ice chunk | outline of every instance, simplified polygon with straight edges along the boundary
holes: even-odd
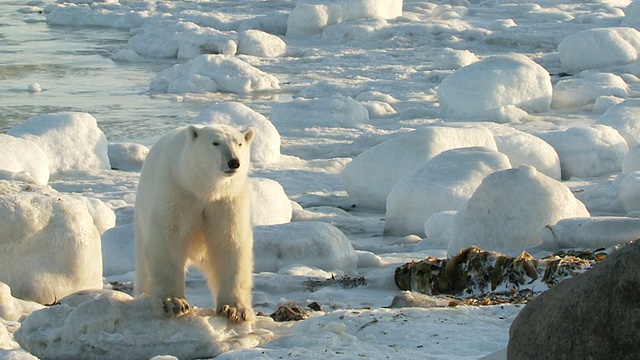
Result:
[[[630,147],[633,147],[640,144],[640,99],[629,99],[611,107],[607,110],[598,118],[597,123],[611,126],[617,130],[625,139]]]
[[[632,147],[624,157],[622,163],[622,174],[626,174],[637,171],[640,171],[640,144],[639,144]]]
[[[573,177],[582,178],[590,178],[621,171],[622,160],[629,149],[625,140],[615,129],[604,125],[593,125],[589,127],[574,127],[564,130],[558,130],[535,133],[541,138],[553,146],[559,156],[561,165],[562,179],[567,180]]]
[[[337,127],[344,127],[357,128],[369,122],[369,114],[366,107],[350,97],[340,95],[336,95],[327,98],[311,99],[297,98],[289,102],[283,103],[276,103],[271,107],[270,118],[278,128],[293,128],[298,129],[302,126],[307,126],[311,124],[318,126]]]
[[[284,55],[287,49],[286,44],[282,39],[277,36],[258,30],[246,30],[238,34],[238,46],[237,50],[238,54],[243,54],[264,57],[279,57]]]
[[[270,163],[279,161],[280,156],[281,138],[279,133],[275,126],[265,116],[238,102],[227,102],[214,105],[200,113],[192,122],[196,124],[225,124],[244,128],[251,127],[255,129],[255,137],[251,146],[251,158],[252,162]]]
[[[598,28],[585,30],[569,35],[560,42],[558,46],[558,51],[563,68],[570,73],[576,73],[584,70],[633,63],[640,59],[640,32],[633,28],[627,27],[613,27],[609,28]]]
[[[20,173],[20,180],[25,181],[32,182],[39,185],[47,185],[49,178],[49,161],[46,155],[40,147],[32,141],[4,134],[0,134],[0,152],[2,156],[0,159],[0,171],[5,172],[9,172],[12,178]],[[0,177],[7,177],[1,174]]]
[[[393,187],[405,176],[416,169],[425,162],[445,150],[462,147],[481,146],[496,150],[496,144],[490,131],[481,126],[467,127],[429,126],[393,138],[368,149],[352,160],[342,171],[342,182],[349,195],[358,206],[381,210],[385,209],[387,196]]]
[[[102,131],[98,128],[96,119],[88,113],[72,112],[64,112],[60,113],[45,114],[32,117],[22,123],[15,126],[6,134],[32,141],[42,149],[49,160],[49,173],[54,174],[70,170],[77,170],[84,171],[96,169],[111,169],[108,154],[108,146],[106,137]]]
[[[89,211],[86,202],[60,194],[47,195],[35,192],[6,194],[0,196],[0,223],[3,230],[0,236],[0,281],[7,283],[12,289],[16,297],[49,305],[69,293],[88,288],[102,288],[102,258],[99,232]]]
[[[103,266],[103,276],[121,275],[135,270],[135,232],[133,223],[128,223],[108,229],[102,236],[101,246]]]
[[[203,27],[191,22],[168,20],[159,21],[149,22],[143,27],[135,30],[135,35],[129,39],[129,46],[140,56],[151,58],[171,58],[190,59],[203,54],[215,54],[236,55],[237,45],[230,34],[208,27]]]
[[[434,68],[441,70],[455,70],[462,67],[467,66],[480,60],[474,54],[467,50],[456,50],[449,48],[445,48],[439,53],[434,60]]]
[[[337,228],[327,223],[310,221],[302,221],[279,225],[259,226],[254,229],[254,253],[259,254],[255,259],[255,272],[276,272],[284,267],[291,265],[302,265],[314,267],[329,271],[334,271],[338,270],[347,273],[353,273],[357,266],[358,258],[348,238]]]
[[[112,169],[117,170],[139,172],[146,157],[149,151],[149,149],[144,145],[132,143],[110,143],[108,146],[108,155]]]
[[[452,240],[448,248],[448,255],[455,255],[462,249],[474,245],[486,250],[521,250],[542,244],[538,229],[550,224],[554,224],[561,219],[579,217],[589,217],[590,215],[586,208],[565,185],[538,172],[532,166],[524,165],[516,169],[510,169],[494,173],[486,177],[462,209],[457,213],[452,226]]]
[[[622,98],[628,97],[629,88],[623,79],[616,75],[609,73],[603,73],[583,72],[572,78],[561,80],[555,85],[553,95],[551,107],[554,109],[564,109],[581,108],[593,105],[597,99],[603,96],[616,96]]]
[[[498,111],[502,108],[511,105],[528,112],[541,112],[549,110],[552,96],[552,86],[548,72],[541,66],[523,55],[517,54],[493,56],[461,68],[445,78],[437,88],[437,95],[443,115],[449,118],[474,119],[494,120]]]
[[[451,227],[457,211],[444,211],[433,214],[425,221],[424,226],[425,238],[414,247],[414,251],[420,251],[430,246],[437,246],[442,244],[445,248],[451,240]]]
[[[385,235],[405,235],[414,234],[422,236],[424,232],[425,221],[438,212],[449,210],[458,210],[471,196],[486,176],[496,171],[510,169],[511,165],[507,156],[492,149],[475,147],[447,150],[437,155],[400,180],[387,196],[386,208]]]
[[[611,217],[574,218],[564,219],[540,229],[539,234],[543,240],[543,247],[547,249],[553,250],[565,248],[588,248],[595,249],[603,247],[608,248],[620,244],[637,240],[640,233],[640,219],[627,217]]]
[[[266,225],[271,225],[287,223],[291,220],[292,214],[292,207],[291,203],[280,184],[274,180],[262,178],[250,178],[251,190],[251,221],[253,226]]]
[[[633,212],[640,211],[640,171],[635,171],[630,173],[621,175],[617,179],[619,187],[619,197],[626,212]]]
[[[48,307],[34,312],[24,320],[20,328],[15,334],[16,339],[21,346],[40,358],[61,359],[115,359],[119,358],[142,359],[149,359],[157,355],[173,355],[181,359],[211,358],[221,353],[235,349],[253,347],[276,338],[278,333],[286,334],[290,325],[276,323],[269,317],[258,317],[255,323],[250,325],[231,325],[225,317],[213,316],[213,311],[202,309],[193,316],[185,316],[178,319],[169,320],[152,313],[148,298],[142,297],[134,299],[124,293],[115,291],[95,291],[74,294],[60,300],[61,305]]]
[[[385,19],[389,19],[401,16],[403,0],[331,0],[327,1],[319,0],[298,0],[296,6],[290,13],[287,24],[287,31],[286,35],[289,37],[302,37],[321,34],[324,29],[330,25],[361,19],[366,19],[378,17]]]
[[[482,124],[492,131],[499,152],[503,153],[509,157],[512,167],[517,167],[525,164],[533,166],[539,171],[548,176],[557,180],[561,180],[561,173],[560,160],[556,151],[550,144],[538,137],[531,134],[520,131],[509,126],[492,123]]]
[[[260,70],[237,58],[223,55],[207,55],[198,56],[183,64],[178,64],[161,72],[151,81],[150,90],[154,92],[191,92],[218,91],[242,94],[253,92],[279,89],[279,83],[277,78]]]
[[[16,321],[20,322],[33,311],[43,308],[43,305],[34,302],[18,299],[13,296],[10,288],[7,284],[0,282],[0,320],[9,321]],[[0,332],[3,327],[2,323],[0,321]],[[0,346],[2,343],[0,340]]]

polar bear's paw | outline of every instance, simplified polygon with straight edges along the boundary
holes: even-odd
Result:
[[[228,305],[225,305],[218,307],[216,313],[227,317],[230,321],[234,323],[239,323],[252,322],[256,319],[251,308],[234,307]]]
[[[183,298],[167,298],[157,302],[158,312],[168,317],[179,317],[188,314],[190,311],[190,306],[187,301]]]

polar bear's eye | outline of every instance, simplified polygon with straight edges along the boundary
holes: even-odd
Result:
[[[221,144],[218,142],[213,142],[214,147],[215,146],[219,146]]]

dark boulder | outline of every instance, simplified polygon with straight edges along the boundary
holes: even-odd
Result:
[[[507,355],[509,359],[640,359],[640,240],[620,248],[590,270],[574,278],[565,280],[530,302],[515,319],[510,329],[510,338]]]

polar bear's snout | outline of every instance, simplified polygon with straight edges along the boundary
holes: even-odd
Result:
[[[238,169],[240,168],[240,161],[236,158],[231,158],[227,163],[228,169],[224,171],[225,173],[229,174],[233,173]]]

